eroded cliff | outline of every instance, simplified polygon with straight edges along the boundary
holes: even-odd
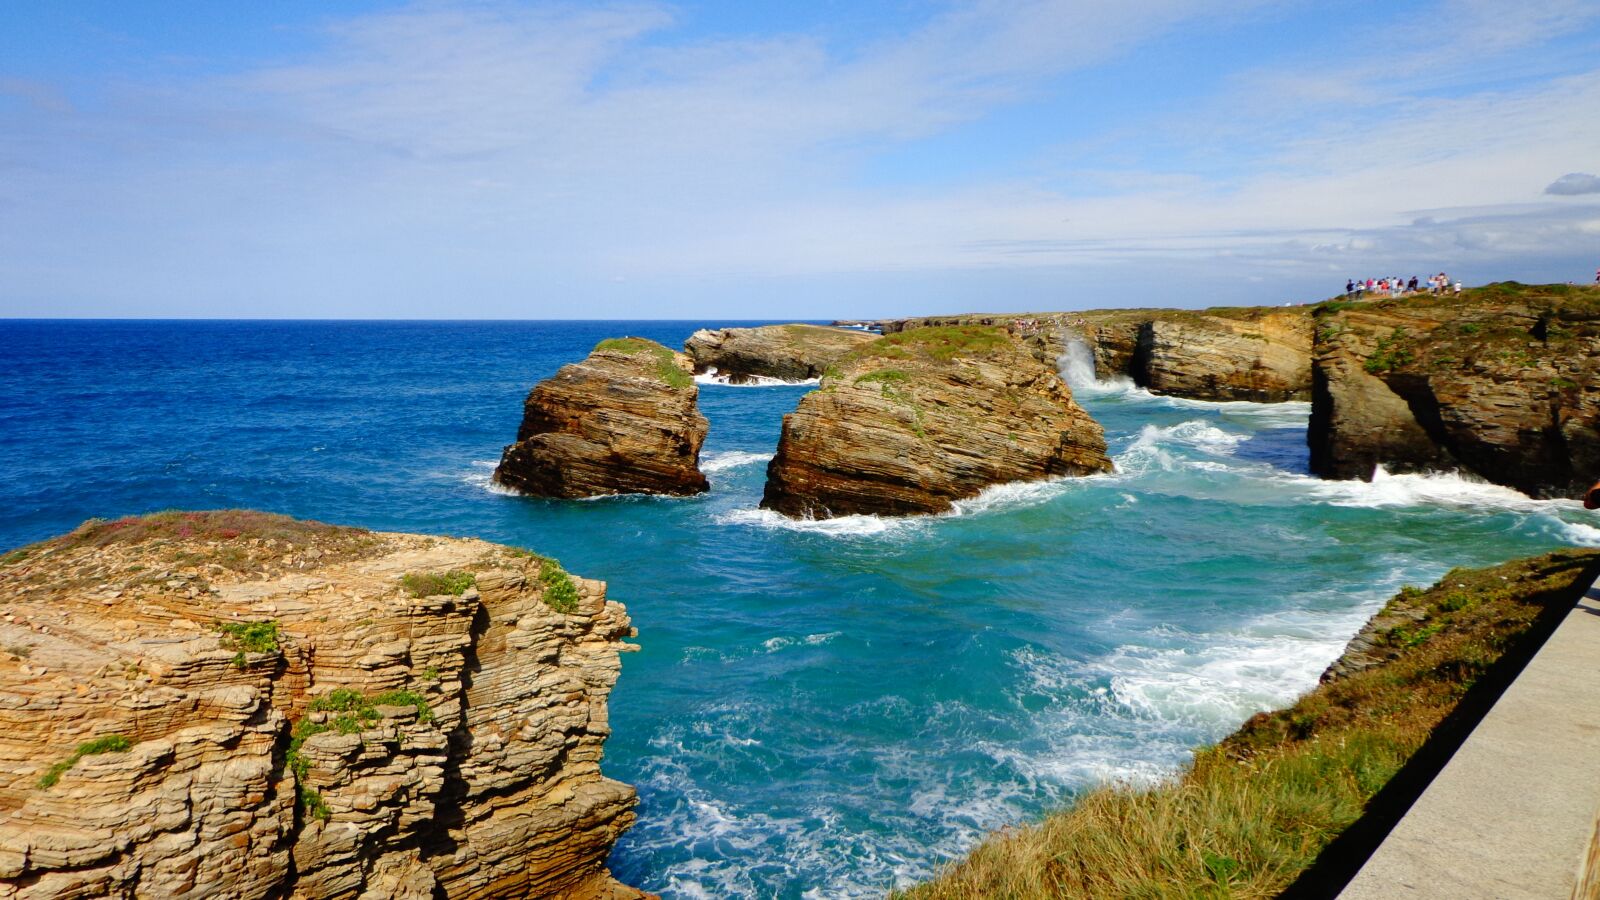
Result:
[[[634,790],[600,774],[608,697],[632,631],[624,607],[606,600],[604,584],[567,575],[553,561],[482,541],[369,532],[254,513],[179,513],[87,524],[67,536],[10,553],[0,566],[0,897],[615,898],[643,896],[614,882],[603,866],[611,844],[633,821]]]
[[[493,478],[499,483],[529,495],[568,498],[634,493],[686,495],[708,491],[709,483],[698,467],[699,454],[710,425],[697,408],[698,392],[689,358],[652,341],[631,337],[601,341],[584,361],[564,366],[552,377],[537,384],[527,397],[516,442],[506,447]]]
[[[992,484],[1110,471],[1102,428],[1077,404],[1053,367],[1039,362],[1002,328],[966,327],[917,329],[880,338],[842,360],[784,421],[778,451],[770,465],[762,505],[791,516],[821,518],[851,514],[905,515],[949,510],[953,500],[970,497]]]
[[[923,327],[978,325],[1008,328],[1042,360],[1053,364],[1065,352],[1068,340],[1082,339],[1093,351],[1097,376],[1103,379],[1124,376],[1154,392],[1193,399],[1274,402],[1310,399],[1311,385],[1312,320],[1309,307],[1219,307],[1206,310],[1152,309],[1094,310],[1081,312],[927,317],[881,323],[888,334]]]
[[[1600,289],[1562,285],[1532,286],[1503,283],[1440,297],[1429,295],[1352,304],[1325,303],[1317,317],[1312,418],[1308,434],[1312,470],[1328,478],[1370,478],[1379,464],[1390,471],[1462,470],[1535,496],[1578,496],[1600,472]]]
[[[734,384],[746,383],[758,378],[769,378],[796,382],[819,378],[828,367],[850,352],[874,340],[878,336],[861,331],[804,324],[788,324],[746,328],[700,329],[685,342],[685,352],[692,358],[696,373],[712,372]]]

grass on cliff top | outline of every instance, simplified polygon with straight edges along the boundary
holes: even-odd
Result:
[[[1400,614],[1384,620],[1398,623],[1379,631],[1379,652],[1389,658],[1365,669],[1320,685],[1288,709],[1258,715],[1218,745],[1197,752],[1193,765],[1168,782],[1146,789],[1114,785],[1093,790],[1042,823],[998,834],[932,881],[895,896],[925,900],[1084,897],[1274,897],[1290,885],[1337,835],[1356,822],[1371,799],[1423,744],[1473,684],[1526,634],[1540,614],[1554,605],[1570,605],[1600,555],[1593,551],[1565,551],[1485,569],[1452,571],[1427,592],[1408,587],[1388,603],[1388,614],[1413,609],[1420,619]]]
[[[983,355],[1015,344],[1003,328],[989,326],[957,325],[916,328],[883,336],[854,351],[851,355],[857,358],[879,358],[903,360],[926,359],[944,362],[959,356],[974,356]]]
[[[676,364],[674,351],[651,340],[635,337],[605,338],[595,346],[592,352],[614,352],[629,356],[645,354],[654,358],[656,362],[656,375],[662,382],[675,389],[688,388],[693,382],[692,376]]]
[[[54,549],[101,548],[117,544],[136,544],[154,540],[230,541],[238,538],[281,541],[297,545],[309,544],[319,539],[341,538],[370,534],[364,529],[334,525],[252,510],[228,509],[209,511],[165,511],[139,516],[130,516],[112,520],[90,519],[68,534],[30,546],[35,549]]]

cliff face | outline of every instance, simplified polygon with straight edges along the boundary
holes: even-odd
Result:
[[[692,494],[709,490],[708,481],[698,468],[698,456],[710,425],[697,408],[698,391],[688,358],[644,338],[603,340],[584,361],[562,367],[555,376],[538,384],[528,396],[516,442],[506,448],[493,477],[498,483],[535,496],[574,498],[623,493]]]
[[[1600,472],[1600,399],[1595,380],[1600,363],[1600,289],[1559,285],[1530,287],[1507,282],[1440,298],[1425,296],[1350,305],[1329,303],[1318,316],[1312,420],[1308,434],[1313,471],[1330,478],[1370,478],[1377,464],[1393,472],[1460,469],[1535,496],[1579,496]]]
[[[733,383],[746,383],[760,376],[788,381],[803,381],[820,377],[827,367],[851,351],[871,342],[877,336],[866,332],[802,324],[789,324],[748,328],[704,329],[695,332],[685,343],[685,351],[692,358],[695,372],[702,373],[713,370]]]
[[[977,324],[1008,328],[1043,361],[1053,364],[1074,337],[1084,340],[1093,350],[1099,378],[1125,376],[1157,393],[1202,400],[1275,402],[1310,399],[1311,387],[1312,322],[1309,308],[1286,308],[1218,308],[1202,311],[1167,309],[1096,310],[1074,313],[951,316],[901,320],[883,325],[886,332],[901,332],[913,328]]]
[[[603,583],[565,576],[554,563],[481,541],[363,532],[255,513],[176,513],[87,525],[65,537],[9,554],[0,569],[0,897],[613,898],[642,896],[612,881],[603,865],[613,841],[633,821],[634,790],[599,773],[608,696],[632,631],[623,606],[606,600]]]
[[[770,465],[762,506],[790,515],[820,518],[851,514],[903,515],[947,511],[953,500],[974,496],[990,484],[1110,471],[1102,429],[1075,402],[1053,367],[1042,364],[1002,329],[967,327],[919,329],[884,337],[840,362],[784,421],[778,452]]]

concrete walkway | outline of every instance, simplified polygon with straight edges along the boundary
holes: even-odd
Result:
[[[1560,900],[1571,897],[1581,861],[1588,852],[1600,803],[1600,589],[1591,587],[1344,890],[1340,900],[1394,900],[1399,897],[1450,900],[1532,898]]]

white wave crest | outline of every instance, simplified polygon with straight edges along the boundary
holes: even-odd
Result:
[[[1386,508],[1421,506],[1500,510],[1518,512],[1548,512],[1565,505],[1576,505],[1574,501],[1552,500],[1537,500],[1511,488],[1493,484],[1462,473],[1413,473],[1391,474],[1379,466],[1370,482],[1356,480],[1328,481],[1303,476],[1295,479],[1304,485],[1312,500],[1343,507]]]
[[[717,515],[715,521],[721,524],[733,524],[838,537],[867,537],[908,533],[919,529],[928,517],[883,517],[872,515],[854,515],[823,519],[795,519],[767,509],[735,509]]]
[[[1588,524],[1564,521],[1559,519],[1552,523],[1551,530],[1559,539],[1578,546],[1591,547],[1600,547],[1600,528]]]
[[[715,473],[769,461],[773,458],[774,454],[745,451],[723,451],[710,454],[700,461],[700,470],[705,473]]]
[[[768,639],[762,642],[763,649],[768,653],[774,653],[793,646],[820,646],[828,643],[840,636],[842,632],[830,632],[805,635],[802,639],[782,636]]]
[[[820,378],[789,380],[764,376],[751,376],[737,383],[729,381],[731,376],[719,373],[715,367],[710,367],[706,372],[694,375],[694,379],[698,384],[731,387],[784,387],[816,385],[820,383]]]
[[[472,486],[493,494],[504,496],[521,496],[518,491],[500,484],[493,480],[493,473],[498,464],[498,460],[475,460],[470,463],[471,468],[459,476],[461,481]]]

